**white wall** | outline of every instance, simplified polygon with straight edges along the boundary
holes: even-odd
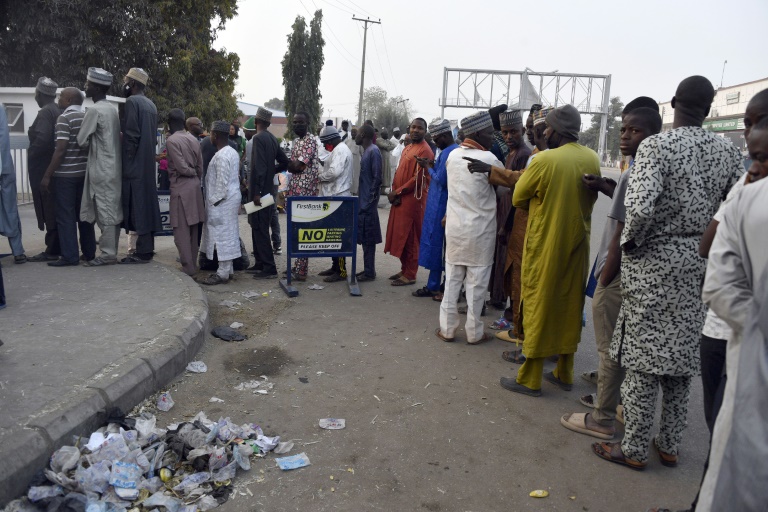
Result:
[[[709,118],[743,116],[746,110],[747,105],[754,95],[763,90],[768,88],[768,78],[734,86],[721,88],[717,90],[711,109]],[[671,106],[670,102],[659,103],[663,124],[672,124],[674,111]],[[738,101],[728,105],[728,96],[732,94],[738,94]]]

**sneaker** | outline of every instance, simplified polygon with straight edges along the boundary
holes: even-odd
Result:
[[[275,255],[279,255],[282,254],[282,250],[281,246],[277,246],[273,248],[273,252]]]
[[[93,267],[100,266],[113,265],[118,262],[115,260],[111,260],[105,259],[101,257],[97,257],[92,260],[84,262],[83,266]]]
[[[337,282],[339,281],[346,280],[346,277],[341,276],[339,273],[332,273],[334,274],[328,276],[323,279],[324,282],[329,283]]]
[[[55,261],[60,258],[57,256],[50,255],[44,252],[42,252],[34,256],[27,257],[27,261],[32,262],[42,262]]]
[[[79,261],[69,262],[60,258],[58,260],[49,262],[48,261],[47,265],[53,267],[75,266],[79,265]]]
[[[14,263],[17,264],[22,264],[27,262],[28,260],[27,256],[24,254],[20,254],[22,255],[18,255],[14,256]]]
[[[327,269],[318,273],[319,276],[326,276],[324,277],[330,276],[337,273],[337,272],[334,268],[331,268]]]
[[[276,279],[278,278],[278,274],[277,272],[271,273],[267,273],[262,271],[260,272],[256,272],[252,275],[253,279]]]

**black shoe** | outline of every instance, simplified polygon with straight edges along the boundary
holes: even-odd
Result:
[[[48,261],[47,265],[53,267],[78,266],[80,264],[79,260],[74,262],[67,262],[67,261],[60,258],[58,260],[49,262]]]
[[[273,254],[277,255],[281,255],[282,254],[282,250],[281,246],[277,246],[273,247]]]
[[[24,254],[20,255],[14,256],[14,263],[17,264],[22,264],[27,262],[28,260],[27,256]]]
[[[27,261],[32,262],[42,262],[55,261],[60,258],[57,256],[50,255],[44,252],[38,254],[27,258]]]
[[[357,275],[357,282],[366,282],[373,281],[377,278],[374,276],[370,276],[363,273]]]
[[[262,272],[263,270],[263,265],[257,265],[255,264],[245,270],[245,272],[253,274],[253,273]]]
[[[346,280],[346,277],[341,276],[339,273],[334,273],[330,275],[329,275],[323,279],[324,282],[329,283],[337,282],[339,281]]]
[[[325,270],[318,273],[319,276],[330,276],[337,273],[337,272],[334,268],[330,268],[330,269]]]
[[[277,272],[269,273],[265,273],[264,271],[254,272],[253,277],[255,279],[276,279],[278,278],[278,274]]]

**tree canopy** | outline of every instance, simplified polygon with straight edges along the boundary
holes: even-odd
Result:
[[[394,97],[388,97],[387,91],[382,88],[377,86],[365,88],[363,96],[363,121],[368,120],[372,120],[376,128],[386,127],[391,132],[392,128],[399,127],[405,133],[410,121],[408,112],[411,108],[409,101],[400,96]]]
[[[284,111],[285,109],[285,100],[275,97],[264,103],[265,108],[270,109]]]
[[[620,157],[620,153],[619,142],[620,144],[621,115],[624,105],[618,96],[610,99],[609,113],[607,121],[606,148],[606,152],[611,160],[616,160]],[[579,143],[592,149],[598,152],[599,136],[601,121],[601,115],[592,115],[591,125],[587,130],[579,134]]]
[[[95,2],[84,0],[32,0],[22,3],[0,2],[0,31],[0,66],[3,70],[3,86],[34,86],[39,76],[49,76],[61,86],[83,87],[88,67],[102,67],[116,76],[110,94],[121,95],[122,78],[131,67],[141,67],[149,74],[150,79],[146,93],[157,105],[162,120],[171,108],[182,108],[188,116],[198,116],[208,125],[216,119],[233,119],[238,112],[234,90],[240,63],[237,54],[211,48],[217,32],[237,13],[237,0],[115,0],[108,2]]]
[[[300,111],[306,111],[311,117],[309,129],[314,132],[322,110],[320,103],[322,96],[319,89],[321,71],[324,64],[324,55],[323,50],[325,43],[322,34],[322,10],[316,10],[312,19],[308,31],[305,19],[301,16],[297,16],[292,26],[292,32],[287,36],[288,48],[282,61],[283,84],[285,88],[284,104],[289,126],[291,125],[294,114]],[[285,136],[292,137],[290,130]]]

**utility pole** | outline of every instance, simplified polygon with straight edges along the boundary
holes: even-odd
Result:
[[[367,19],[358,18],[353,15],[353,20],[364,22],[364,41],[362,58],[361,77],[358,114],[358,126],[362,126],[363,122],[363,111],[362,107],[363,103],[364,85],[365,63],[368,24],[381,24],[381,22]]]
[[[722,89],[723,85],[724,75],[725,69],[727,62],[727,60],[725,60],[723,66],[721,77],[720,89],[721,87]]]

